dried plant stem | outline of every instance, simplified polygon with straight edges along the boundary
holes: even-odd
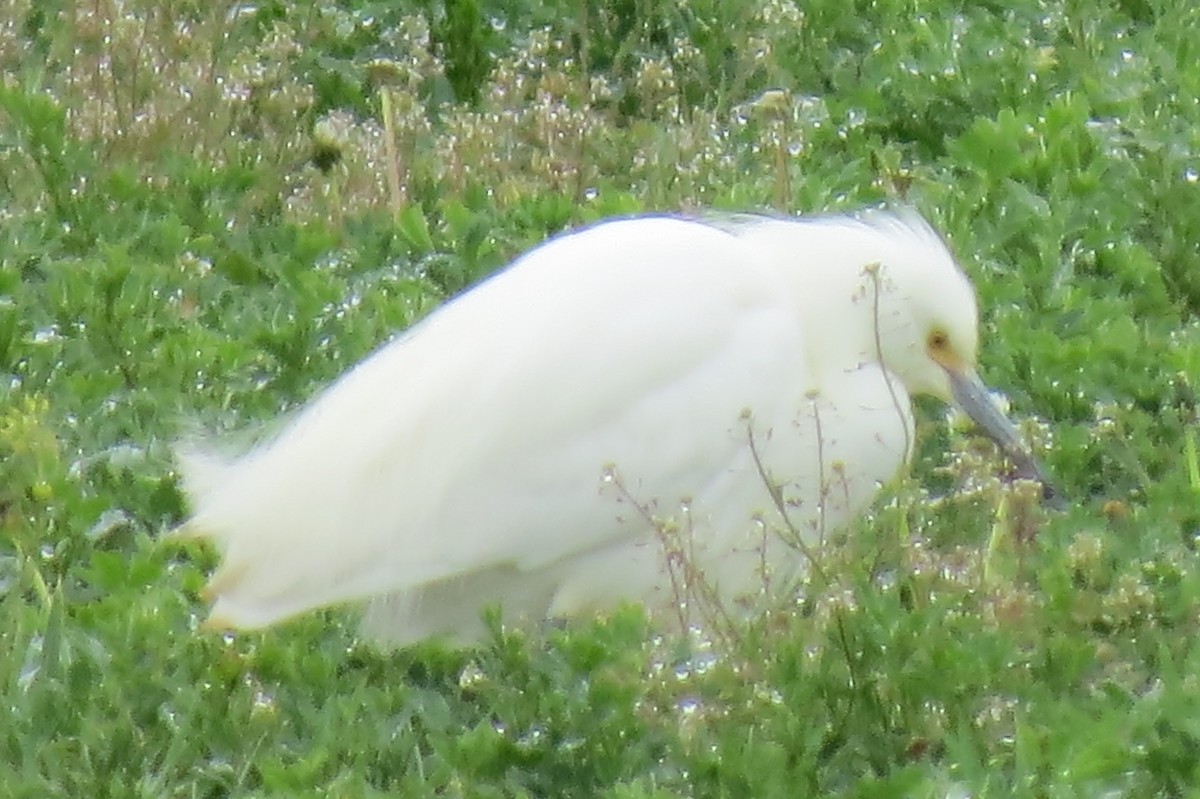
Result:
[[[814,552],[805,541],[800,531],[790,517],[781,485],[772,480],[767,471],[759,450],[750,421],[747,417],[747,438],[752,458],[759,476],[767,490],[773,504],[778,512],[787,531],[790,544],[798,548],[809,562],[814,573],[828,586],[830,579],[822,568]],[[824,481],[823,471],[820,478]],[[818,447],[822,446],[819,440]]]
[[[882,351],[882,341],[880,327],[881,275],[882,263],[872,263],[863,268],[865,273],[870,279],[872,286],[872,332],[876,353],[893,406],[901,419],[904,432],[904,454],[906,463],[913,447],[912,434],[906,417],[905,408],[898,395]]]
[[[661,545],[665,566],[675,601],[675,610],[681,631],[685,636],[692,627],[690,612],[694,608],[704,629],[716,637],[727,650],[732,652],[734,646],[740,643],[736,622],[722,603],[716,586],[711,584],[699,564],[690,512],[683,527],[655,516],[648,505],[637,500],[629,491],[614,469],[607,471],[607,482],[615,487],[621,500],[631,505],[642,519],[653,529]]]
[[[394,220],[398,225],[405,205],[403,193],[400,181],[401,167],[400,159],[396,142],[396,135],[390,89],[384,85],[380,87],[381,109],[385,133],[385,152],[387,160],[387,167],[386,172],[389,195],[389,200]]]
[[[787,116],[781,116],[777,122],[775,148],[775,179],[776,197],[775,201],[776,209],[781,212],[787,212],[791,204],[792,188],[790,169],[789,141],[790,129]]]

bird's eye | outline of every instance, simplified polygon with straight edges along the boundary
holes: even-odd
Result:
[[[949,341],[948,335],[943,331],[937,330],[930,334],[928,341],[928,348],[935,351],[944,349],[948,347]]]

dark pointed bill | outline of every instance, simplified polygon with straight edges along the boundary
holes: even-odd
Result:
[[[961,409],[992,439],[1015,466],[1018,478],[1034,480],[1043,486],[1043,500],[1056,501],[1059,495],[1042,467],[1025,447],[1016,428],[1004,415],[991,397],[989,389],[973,371],[964,373],[947,368],[954,398]]]

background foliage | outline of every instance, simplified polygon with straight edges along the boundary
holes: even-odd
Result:
[[[613,799],[804,796],[1189,796],[1200,784],[1196,542],[1200,527],[1195,381],[1200,373],[1200,8],[1182,0],[855,1],[721,0],[268,2],[10,0],[0,12],[0,767],[0,796],[601,796]],[[354,642],[352,614],[327,611],[264,634],[221,638],[196,633],[199,588],[213,557],[155,543],[183,515],[169,444],[198,430],[257,430],[455,292],[563,226],[641,209],[848,209],[889,199],[914,202],[944,230],[977,283],[985,315],[983,365],[1060,479],[1068,510],[1043,515],[996,480],[998,464],[929,407],[916,469],[825,561],[794,608],[738,630],[721,647],[655,638],[634,608],[531,638],[503,632],[481,650],[379,653]]]

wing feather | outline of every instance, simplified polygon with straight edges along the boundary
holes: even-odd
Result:
[[[616,468],[633,494],[674,503],[714,478],[738,445],[738,418],[744,409],[771,416],[802,394],[805,377],[800,325],[774,270],[733,234],[699,222],[663,217],[610,222],[550,241],[485,283],[445,306],[404,337],[380,349],[321,395],[275,440],[218,469],[201,453],[183,461],[184,483],[197,507],[189,528],[210,536],[223,552],[223,564],[212,580],[214,624],[257,627],[314,607],[412,589],[462,575],[511,566],[530,571],[634,533],[601,490],[605,469]]]

